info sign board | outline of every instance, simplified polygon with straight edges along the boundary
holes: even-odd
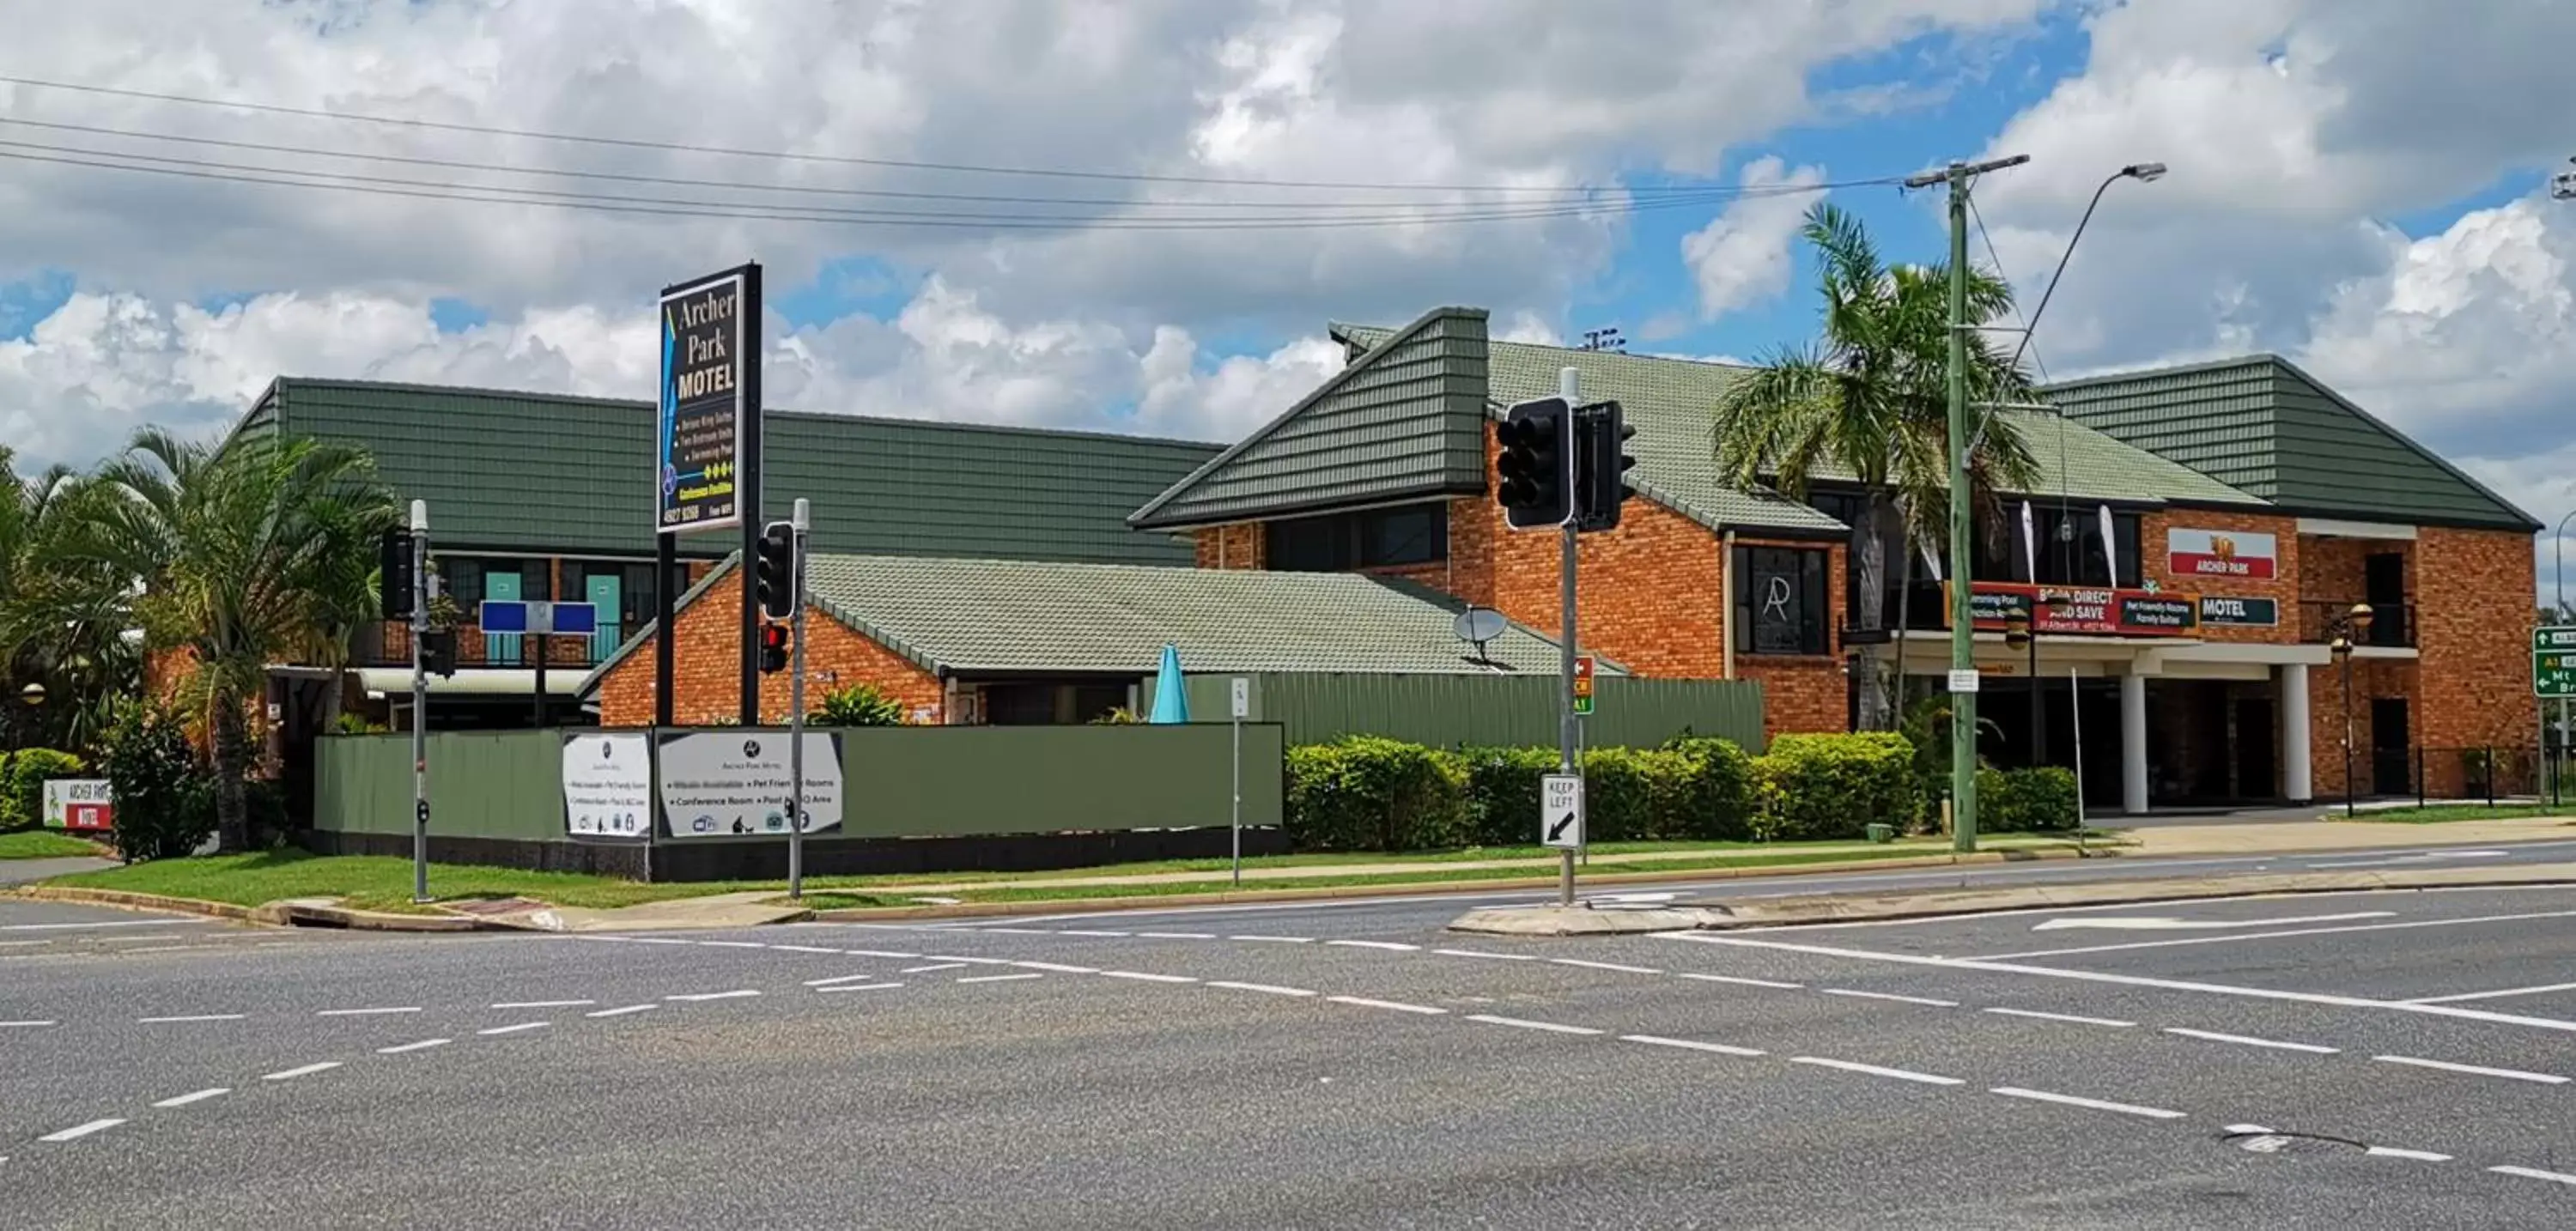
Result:
[[[1542,813],[1541,836],[1543,846],[1561,849],[1579,849],[1585,844],[1583,778],[1572,774],[1547,774],[1542,777]]]
[[[737,728],[720,731],[665,733],[658,749],[659,799],[667,836],[682,839],[785,835],[792,789],[789,733],[782,729]],[[843,818],[843,776],[838,734],[808,731],[804,736],[803,772],[806,814],[802,828],[808,833],[838,828]]]
[[[46,826],[76,832],[103,832],[112,829],[112,795],[109,782],[104,779],[46,779],[42,787],[43,822]]]
[[[578,838],[643,839],[650,835],[654,800],[651,748],[648,736],[640,732],[600,733],[565,734],[561,750],[561,775],[567,832]]]
[[[2275,578],[2277,569],[2277,539],[2272,533],[2174,528],[2168,531],[2168,569],[2176,578],[2205,577],[2259,580]]]
[[[2532,643],[2534,688],[2536,697],[2547,699],[2576,698],[2576,628],[2567,625],[2535,628]]]
[[[1594,712],[1595,680],[1596,663],[1592,655],[1581,655],[1576,658],[1573,682],[1573,712],[1579,715],[1589,715]]]
[[[660,303],[661,347],[656,480],[657,531],[671,535],[740,526],[744,518],[742,469],[757,466],[757,373],[760,305],[758,267],[747,266],[664,290]]]

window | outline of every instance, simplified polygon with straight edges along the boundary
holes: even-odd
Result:
[[[1823,549],[1741,547],[1735,550],[1732,564],[1736,577],[1732,631],[1737,652],[1761,655],[1823,655],[1830,652],[1827,577],[1830,553]]]
[[[1430,563],[1447,559],[1446,503],[1424,503],[1384,509],[1268,522],[1265,544],[1267,567],[1274,571],[1329,572]]]
[[[545,560],[439,555],[435,557],[444,591],[471,620],[480,603],[491,598],[541,599],[546,597],[550,570]],[[514,593],[508,581],[497,587],[490,582],[495,575],[516,579],[517,587]]]

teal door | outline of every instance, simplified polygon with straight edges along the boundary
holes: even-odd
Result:
[[[591,662],[603,662],[622,641],[622,626],[620,622],[622,595],[622,579],[618,574],[591,574],[586,580],[586,599],[596,608],[596,632],[592,642]]]
[[[516,664],[521,658],[523,636],[516,634],[486,635],[485,642],[485,661],[491,664]],[[516,572],[488,572],[485,576],[485,599],[490,600],[516,600],[522,598],[522,576]]]

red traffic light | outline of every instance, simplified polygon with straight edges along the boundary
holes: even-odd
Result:
[[[760,651],[759,670],[763,673],[774,673],[787,668],[790,643],[790,629],[786,624],[764,621],[760,628]]]

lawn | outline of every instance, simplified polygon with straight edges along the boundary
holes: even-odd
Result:
[[[2417,807],[2357,811],[2351,819],[2357,822],[2424,824],[2465,821],[2576,815],[2576,807],[2548,808],[2531,805],[2435,804]],[[2346,820],[2339,808],[2326,813],[2329,820]]]
[[[0,834],[0,860],[100,856],[101,848],[91,842],[59,833],[39,829]]]
[[[420,912],[411,901],[414,868],[407,858],[372,856],[319,856],[291,850],[285,851],[164,860],[54,878],[46,884],[102,888],[253,906],[285,898],[339,897],[356,909]],[[526,871],[469,865],[433,864],[429,872],[432,895],[443,900],[528,896],[561,906],[604,908],[741,890],[780,887],[777,882],[648,884],[585,874]],[[870,904],[900,905],[905,898],[870,899]]]

